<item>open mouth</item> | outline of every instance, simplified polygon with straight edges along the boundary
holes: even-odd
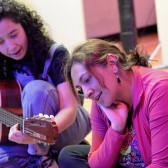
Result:
[[[17,55],[21,50],[21,47],[16,53],[10,54],[13,56]]]

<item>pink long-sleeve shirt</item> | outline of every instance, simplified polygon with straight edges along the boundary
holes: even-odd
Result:
[[[134,66],[132,69],[134,76],[134,81],[133,104],[133,111],[132,120],[134,128],[136,133],[139,149],[144,162],[147,168],[168,168],[168,73],[163,71],[156,70],[149,68]],[[117,162],[120,149],[128,133],[128,128],[124,135],[121,135],[115,132],[112,128],[110,122],[106,116],[101,110],[97,104],[93,100],[91,111],[92,137],[92,145],[89,154],[89,164],[91,168],[113,168]]]

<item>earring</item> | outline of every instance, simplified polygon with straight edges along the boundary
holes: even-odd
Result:
[[[115,73],[119,72],[118,71],[118,67],[116,66],[114,66],[113,71]]]
[[[115,65],[113,69],[113,71],[116,75],[118,83],[121,83],[121,81],[117,74],[118,70],[118,67]]]
[[[117,74],[116,75],[118,83],[121,83],[121,81]]]

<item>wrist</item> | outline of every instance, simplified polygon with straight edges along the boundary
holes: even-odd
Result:
[[[111,124],[112,129],[119,134],[124,135],[126,131],[126,127],[123,128],[112,125]]]

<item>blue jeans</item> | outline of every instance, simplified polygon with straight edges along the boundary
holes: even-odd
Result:
[[[28,162],[30,156],[27,151],[27,145],[23,145],[17,144],[13,142],[11,142],[4,144],[0,144],[0,167],[3,168],[24,168],[22,167],[26,168],[26,166]]]
[[[67,146],[63,148],[60,152],[58,159],[58,163],[60,167],[61,168],[89,168],[88,161],[88,154],[90,149],[90,145],[69,145],[71,146]]]

